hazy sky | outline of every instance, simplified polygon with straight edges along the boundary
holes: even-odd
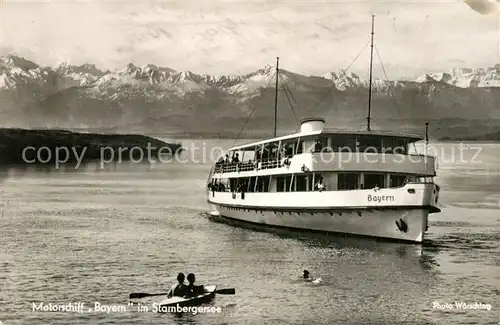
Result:
[[[120,69],[130,62],[140,65],[151,63],[179,70],[190,70],[197,73],[223,74],[246,73],[275,62],[275,57],[279,55],[282,68],[296,72],[315,75],[346,68],[370,39],[371,14],[376,14],[375,43],[390,79],[416,76],[424,72],[448,70],[455,67],[486,67],[500,62],[499,10],[483,15],[471,9],[473,3],[487,0],[470,0],[471,6],[462,1],[414,1],[408,0],[320,1],[142,1],[135,0],[121,1],[3,1],[1,6],[1,54],[15,53],[43,65],[55,65],[64,61],[74,64],[93,63],[104,69]],[[350,70],[366,76],[369,62],[369,46]],[[377,77],[383,78],[380,69],[376,69]],[[375,67],[381,67],[375,54]]]

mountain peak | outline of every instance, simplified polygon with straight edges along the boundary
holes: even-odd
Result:
[[[339,71],[341,72],[329,72],[321,76],[324,78],[332,81],[337,89],[342,90],[353,87],[363,87],[368,82],[362,79],[357,75],[351,72],[348,72],[344,70]]]
[[[415,81],[419,83],[436,81],[445,83],[461,88],[492,87],[500,87],[500,64],[496,64],[486,68],[470,69],[472,68],[454,68],[447,72],[441,72],[427,73],[422,76],[418,77]]]
[[[252,75],[264,75],[269,76],[274,75],[274,74],[276,71],[276,67],[268,64],[269,65],[265,65],[263,68],[259,69],[253,73],[249,74]]]
[[[108,71],[104,72],[98,68],[93,64],[88,64],[88,63],[77,66],[66,63],[68,62],[63,62],[57,67],[56,71],[63,74],[73,74],[92,75],[96,77],[100,77],[107,73],[107,72]]]
[[[136,74],[140,69],[140,68],[136,66],[136,65],[132,63],[128,63],[125,68],[120,71],[119,70],[119,74]]]
[[[18,68],[24,71],[26,71],[39,68],[39,65],[22,57],[12,54],[8,54],[10,55],[0,57],[0,64],[1,64],[10,68]]]

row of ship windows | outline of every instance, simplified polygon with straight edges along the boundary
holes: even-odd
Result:
[[[228,162],[237,162],[244,161],[243,154],[247,160],[249,159],[258,161],[260,160],[273,159],[281,157],[288,157],[306,152],[359,152],[386,153],[407,154],[409,141],[404,138],[385,136],[372,136],[340,135],[330,136],[325,134],[320,136],[308,136],[300,138],[267,143],[262,145],[257,145],[252,151],[248,148],[242,152],[234,151]],[[236,153],[238,153],[237,161],[234,161]]]
[[[301,191],[330,190],[349,190],[379,188],[390,188],[401,187],[407,182],[417,181],[417,175],[401,174],[350,172],[346,173],[322,172],[323,173],[293,174],[267,176],[232,178],[213,178],[209,184],[209,188],[213,191],[230,192],[278,192]]]

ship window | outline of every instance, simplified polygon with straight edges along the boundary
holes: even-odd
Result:
[[[384,188],[385,186],[385,176],[384,174],[366,173],[364,175],[364,188],[367,189],[371,189],[376,187],[380,188]]]
[[[279,192],[284,192],[285,190],[285,177],[283,176],[277,176],[276,179],[277,184],[276,191]]]
[[[328,138],[325,136],[318,136],[320,137],[316,137],[314,141],[315,141],[314,146],[314,152],[320,152],[325,151],[327,150]]]
[[[387,153],[406,154],[407,152],[407,140],[403,138],[391,137],[385,137],[383,140],[383,144],[384,152]]]
[[[365,136],[367,135],[358,137],[358,148],[359,152],[363,152],[376,153],[382,152],[382,139],[381,137],[371,136]]]
[[[296,175],[295,179],[296,185],[296,191],[306,191],[307,189],[307,181],[306,176],[302,175]]]
[[[263,176],[257,178],[257,192],[268,192],[269,190],[269,188],[270,176]]]
[[[397,174],[391,174],[390,177],[390,187],[399,187],[403,186],[408,176],[407,175]]]
[[[359,177],[359,173],[339,173],[338,176],[338,190],[353,190],[358,188]]]
[[[254,151],[256,150],[244,150],[246,151],[242,151],[242,153],[240,157],[239,157],[241,162],[251,161],[255,159],[256,152]]]
[[[417,180],[417,175],[408,175],[408,182],[416,182]]]
[[[230,180],[229,178],[230,190],[231,192],[235,192],[236,190],[237,183],[237,179],[233,178],[231,178]]]
[[[335,135],[331,136],[331,149],[335,152],[355,152],[356,150],[356,143],[357,139],[356,136],[352,135]]]
[[[382,139],[383,151],[385,153],[392,153],[395,146],[395,138],[393,137],[387,137],[387,136]]]
[[[249,180],[248,185],[247,192],[254,192],[256,180],[256,177],[250,177]]]
[[[259,160],[262,158],[262,150],[261,146],[257,146],[256,145],[255,150],[254,160],[258,161]]]
[[[407,140],[403,138],[400,138],[396,139],[396,145],[393,151],[393,153],[398,154],[406,154],[407,148]]]
[[[294,142],[283,142],[282,145],[282,154],[286,157],[292,157],[294,153],[294,148],[296,144],[296,141],[292,141]]]
[[[269,158],[273,159],[277,157],[278,153],[278,147],[279,143],[277,142],[273,142],[268,145],[269,147]]]
[[[221,178],[219,181],[219,187],[220,191],[229,191],[229,179],[225,178]]]
[[[238,192],[246,192],[248,187],[249,179],[250,178],[238,178],[236,184],[236,189],[234,189]]]
[[[262,161],[263,160],[269,159],[270,155],[270,151],[269,144],[264,144],[263,151],[261,157]]]
[[[301,139],[298,143],[297,149],[297,153],[295,154],[299,154],[303,153],[303,143],[304,143]]]

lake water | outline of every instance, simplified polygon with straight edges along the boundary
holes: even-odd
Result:
[[[265,231],[230,225],[209,217],[204,195],[205,182],[212,162],[193,162],[193,157],[202,158],[204,150],[184,152],[188,162],[159,163],[150,165],[128,163],[109,165],[102,169],[95,162],[81,167],[77,171],[34,168],[3,170],[0,176],[0,319],[5,325],[52,324],[263,324],[500,324],[500,144],[468,144],[481,150],[475,158],[477,149],[459,149],[458,143],[432,144],[439,156],[439,176],[436,181],[442,185],[441,201],[442,213],[430,215],[428,237],[422,246],[382,242],[339,236],[323,236],[281,231]],[[217,284],[219,288],[236,288],[236,295],[218,295],[210,304],[221,308],[221,313],[204,314],[164,315],[150,312],[154,299],[144,299],[143,306],[150,306],[150,311],[138,312],[136,306],[127,306],[130,292],[165,292],[174,282],[178,272],[195,273],[199,284]],[[85,303],[83,313],[33,311],[33,302],[47,304]],[[96,312],[87,310],[96,303],[124,306],[128,311]],[[491,310],[458,310],[454,302],[491,304]],[[303,269],[308,269],[314,277],[321,277],[323,281],[319,286],[298,280]],[[204,148],[232,146],[233,141],[209,141]],[[441,305],[452,304],[452,310],[432,308],[437,301]],[[186,141],[182,143],[189,148],[192,142],[203,148],[203,143]]]

